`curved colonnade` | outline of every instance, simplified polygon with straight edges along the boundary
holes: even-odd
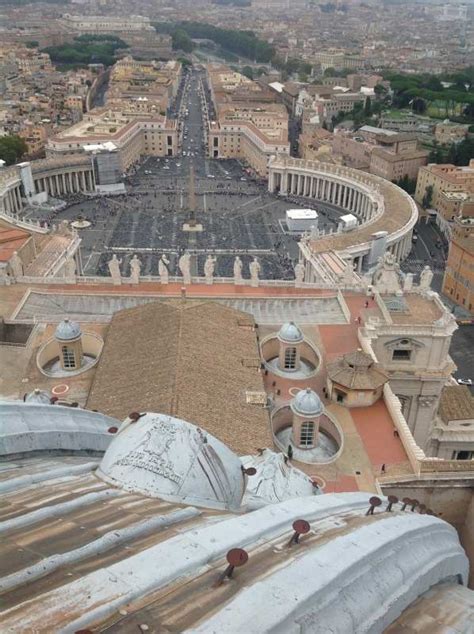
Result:
[[[15,215],[21,212],[25,205],[31,201],[35,201],[35,197],[40,197],[46,195],[54,197],[95,191],[96,182],[91,158],[87,156],[70,155],[57,159],[42,159],[28,163],[22,163],[0,171],[0,212],[9,215]]]
[[[327,234],[321,233],[310,238],[307,256],[332,250],[337,251],[344,251],[352,257],[359,271],[363,268],[365,258],[370,253],[375,233],[386,232],[386,240],[387,250],[393,254],[398,261],[402,261],[411,250],[412,230],[418,219],[418,211],[415,203],[409,195],[396,185],[377,176],[346,167],[301,159],[292,158],[279,155],[270,160],[268,190],[283,196],[291,195],[304,197],[318,202],[332,204],[356,216],[360,223],[355,229],[345,232],[341,230]],[[303,249],[307,246],[300,243]]]

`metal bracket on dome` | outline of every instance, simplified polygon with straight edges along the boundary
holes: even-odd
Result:
[[[222,585],[226,578],[231,578],[235,567],[240,567],[247,563],[248,559],[248,553],[243,549],[237,548],[229,550],[226,556],[227,561],[229,565],[228,565],[224,571],[218,578],[212,587],[218,587]]]
[[[388,504],[385,510],[391,513],[393,504],[399,503],[398,502],[399,500],[397,496],[391,495],[389,495],[387,499],[388,499]]]
[[[145,416],[145,413],[131,412],[128,417],[132,422],[137,422],[141,417]]]
[[[301,535],[306,534],[310,531],[310,524],[305,520],[299,519],[301,520],[295,520],[292,525],[294,532],[289,542],[288,543],[288,547],[290,547],[294,544],[299,544],[299,540]]]
[[[370,507],[366,513],[366,516],[375,514],[374,513],[374,509],[382,504],[382,500],[378,497],[376,496],[372,496],[369,500]]]

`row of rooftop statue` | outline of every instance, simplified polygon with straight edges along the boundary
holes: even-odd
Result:
[[[408,292],[414,290],[414,275],[410,273],[403,273],[393,254],[386,252],[378,261],[374,269],[360,277],[354,270],[351,261],[346,262],[341,276],[335,286],[352,287],[357,286],[362,289],[370,290],[374,288],[382,293]],[[122,261],[115,253],[107,265],[113,285],[120,285],[125,282],[139,285],[142,267],[142,263],[136,254],[130,260],[130,277],[122,277],[121,269]],[[243,263],[240,257],[236,255],[233,266],[233,280],[235,285],[249,284],[257,288],[260,279],[261,265],[256,257],[248,263],[249,278],[243,278]],[[25,274],[25,267],[19,254],[15,251],[9,261],[10,271],[7,284],[17,280],[21,280]],[[185,251],[179,258],[178,265],[184,284],[188,285],[192,283],[192,255]],[[204,264],[204,275],[206,284],[213,284],[217,258],[208,254]],[[63,265],[62,276],[71,281],[77,281],[77,269],[74,257],[68,257]],[[430,289],[433,277],[433,273],[428,265],[420,273],[417,288],[421,291],[426,291]],[[169,268],[170,260],[163,253],[158,264],[159,279],[162,284],[169,284]],[[295,279],[294,283],[295,287],[303,287],[305,280],[305,265],[299,261],[294,268]]]
[[[180,257],[178,261],[178,266],[183,279],[183,284],[191,284],[192,281],[191,262],[192,255],[185,251]],[[109,272],[114,284],[122,284],[122,277],[120,267],[123,261],[114,254],[112,258],[108,263]],[[136,254],[130,259],[130,274],[129,281],[133,284],[138,284],[140,279],[142,264]],[[209,254],[204,264],[204,276],[207,284],[213,283],[217,258]],[[160,259],[158,265],[158,271],[161,284],[168,284],[169,280],[169,268],[170,261],[164,253]],[[255,256],[248,266],[251,286],[258,286],[261,269],[261,265]],[[233,269],[233,279],[235,284],[245,284],[246,280],[243,276],[243,263],[240,257],[236,256],[234,260]],[[297,263],[295,267],[295,284],[298,285],[302,284],[304,280],[305,269],[303,263]]]

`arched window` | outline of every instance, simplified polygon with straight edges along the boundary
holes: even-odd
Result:
[[[306,422],[302,423],[301,427],[300,436],[300,445],[306,447],[311,447],[314,443],[314,435],[315,427],[314,422]]]
[[[66,346],[62,346],[62,352],[63,364],[65,369],[72,369],[76,368],[76,363],[74,351],[73,349]]]
[[[296,348],[294,347],[289,347],[285,349],[285,354],[284,365],[285,369],[291,370],[296,368]]]

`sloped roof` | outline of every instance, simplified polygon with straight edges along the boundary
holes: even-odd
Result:
[[[237,453],[250,453],[261,447],[271,447],[272,443],[268,414],[262,407],[247,404],[247,392],[264,392],[263,381],[259,370],[260,362],[252,316],[217,303],[188,301],[177,303],[156,302],[117,312],[112,318],[86,406],[122,419],[133,411],[152,411],[171,415],[198,425],[221,440]]]
[[[457,385],[455,386],[447,386],[443,388],[440,401],[439,414],[442,420],[446,423],[450,421],[474,419],[474,399],[471,394],[470,389],[466,386]]]
[[[388,376],[379,365],[375,363],[369,355],[361,351],[355,351],[347,354],[328,364],[327,369],[328,376],[333,382],[350,389],[368,390],[372,390],[376,389],[388,381]]]
[[[15,251],[17,251],[30,239],[30,234],[26,231],[21,229],[15,228],[0,222],[0,262],[8,262]]]

